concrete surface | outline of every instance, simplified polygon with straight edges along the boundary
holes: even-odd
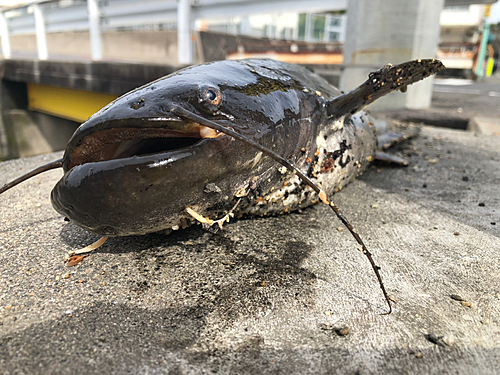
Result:
[[[479,81],[475,81],[462,79],[435,78],[433,87],[432,108],[420,110],[409,110],[405,109],[377,111],[379,115],[383,115],[387,117],[394,118],[404,121],[410,121],[443,127],[465,130],[472,119],[479,116],[494,122],[500,126],[500,108],[499,104],[500,90],[500,76],[498,74],[490,77],[486,77]]]
[[[0,60],[0,78],[9,82],[14,81],[15,84],[28,83],[34,83],[87,91],[92,91],[120,95],[158,78],[176,71],[176,67],[165,65],[112,62],[72,61],[63,61],[49,60],[45,61],[31,60]],[[8,94],[22,93],[19,87],[13,86]],[[20,106],[16,108],[26,108]]]
[[[0,124],[0,151],[5,150],[5,152],[0,154],[0,160],[5,160],[22,157],[27,157],[49,153],[65,149],[68,141],[74,132],[80,124],[72,121],[42,113],[20,109],[3,110],[2,117],[2,124]],[[2,128],[5,133],[5,141],[3,149],[1,136]]]
[[[340,90],[347,91],[362,84],[370,73],[389,63],[396,64],[417,59],[435,58],[437,52],[440,32],[440,15],[444,5],[444,0],[358,0],[348,2],[346,33],[346,39],[344,45],[343,71],[340,80]],[[406,93],[397,92],[374,102],[370,108],[383,109],[408,108],[419,109],[431,107],[432,85],[432,79],[426,79],[408,87]]]
[[[97,237],[63,220],[50,206],[49,193],[62,172],[53,170],[24,183],[0,197],[0,372],[4,374],[75,374],[79,373],[190,374],[224,373],[253,374],[496,374],[500,360],[500,271],[498,266],[500,243],[500,138],[444,129],[424,128],[422,135],[399,150],[407,153],[412,165],[406,169],[374,165],[364,175],[333,198],[358,229],[377,261],[390,295],[397,300],[393,315],[381,316],[387,309],[371,268],[348,233],[326,207],[317,206],[294,214],[269,218],[233,221],[220,234],[212,235],[196,227],[171,234],[112,239],[76,267],[67,267],[63,261],[68,250],[90,244]],[[0,184],[61,155],[61,153],[0,163]],[[342,326],[351,330],[345,337],[335,333]],[[464,304],[449,297],[453,294],[462,296]]]
[[[481,116],[475,116],[468,122],[467,129],[469,131],[487,135],[500,135],[500,120],[497,118],[493,118]]]
[[[3,111],[2,117],[5,124],[5,128],[9,129],[8,134],[11,133],[9,138],[9,146],[17,151],[16,157],[27,157],[37,155],[46,154],[54,151],[40,130],[38,124],[29,116],[29,112],[25,110],[16,109],[12,110]]]
[[[298,63],[304,60],[304,55],[309,55],[312,59],[316,58],[330,65],[342,63],[342,44],[326,42],[312,42],[262,38],[209,31],[200,31],[193,34],[195,44],[194,51],[195,64],[217,60],[222,60],[242,52],[260,56],[272,53],[288,58],[291,62]],[[108,30],[102,30],[102,49],[104,61],[119,61],[131,63],[154,64],[159,64],[179,67],[177,52],[177,30],[139,30],[114,31]],[[91,60],[90,51],[90,40],[89,33],[84,31],[46,34],[49,59],[53,61],[80,61]],[[37,51],[36,36],[28,34],[11,35],[12,58],[26,60],[37,60]],[[291,52],[291,46],[295,47],[297,52]]]
[[[164,64],[177,65],[177,32],[173,30],[150,31],[146,30],[122,31],[108,31],[101,32],[102,38],[103,60],[120,60]],[[71,55],[71,60],[75,60],[75,58],[90,59],[90,37],[88,31],[78,31],[76,32],[59,32],[46,34],[48,53],[51,59],[58,56]],[[11,42],[14,57],[18,58],[29,53],[32,58],[32,54],[37,52],[36,34],[11,35]]]

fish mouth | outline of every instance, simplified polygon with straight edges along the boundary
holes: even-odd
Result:
[[[136,126],[132,123],[125,126],[100,130],[85,136],[78,145],[70,152],[70,156],[66,171],[74,167],[88,163],[100,162],[156,154],[164,154],[195,146],[205,139],[216,138],[224,134],[195,122],[186,122],[182,120],[162,119],[148,119],[154,127],[149,127],[143,123]]]

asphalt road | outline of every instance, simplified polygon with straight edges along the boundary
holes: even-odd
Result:
[[[435,79],[433,89],[433,93],[432,108],[448,111],[455,112],[469,118],[476,116],[480,116],[498,118],[500,115],[500,77],[496,76],[492,76],[477,82],[463,79]]]
[[[393,315],[381,316],[387,310],[373,273],[354,241],[326,207],[316,206],[299,213],[276,217],[233,221],[215,236],[195,227],[165,235],[113,238],[74,268],[64,265],[65,252],[91,243],[98,238],[67,222],[51,209],[49,192],[61,174],[57,170],[41,175],[0,196],[0,374],[187,374],[228,373],[249,374],[494,374],[500,362],[500,271],[498,266],[500,242],[500,138],[443,129],[425,128],[421,136],[398,150],[412,161],[408,169],[376,165],[334,197],[368,244],[379,266],[390,295],[396,300]],[[61,155],[56,154],[0,163],[0,184]]]

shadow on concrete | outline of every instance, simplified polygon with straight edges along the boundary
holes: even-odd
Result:
[[[352,339],[338,336],[331,332],[318,330],[313,334],[327,336],[331,343],[321,348],[288,347],[280,348],[269,347],[259,334],[251,333],[231,345],[223,345],[224,337],[218,337],[217,327],[209,328],[203,308],[175,306],[153,311],[124,304],[116,304],[101,302],[87,307],[84,314],[76,313],[72,316],[62,316],[58,319],[34,324],[22,331],[3,336],[0,345],[0,357],[7,359],[2,368],[3,373],[50,373],[55,374],[78,373],[106,373],[110,374],[137,373],[181,374],[188,373],[236,373],[254,374],[258,373],[345,374],[395,373],[409,369],[414,373],[439,373],[444,367],[435,367],[436,363],[446,364],[451,358],[479,356],[486,359],[480,367],[489,369],[494,373],[500,357],[498,348],[441,347],[436,345],[420,348],[425,342],[424,335],[416,342],[409,342],[406,348],[389,347],[383,350],[377,350],[370,347],[345,348],[343,343]],[[474,365],[471,361],[460,368],[462,373],[474,373]],[[373,358],[369,363],[365,358]]]
[[[317,277],[301,265],[315,248],[305,242],[295,239],[286,231],[272,233],[272,239],[265,235],[259,238],[245,239],[238,237],[238,227],[228,227],[222,232],[215,234],[207,233],[199,227],[191,227],[181,231],[176,231],[169,235],[159,234],[113,238],[94,252],[114,254],[131,254],[135,264],[131,265],[137,274],[128,279],[130,291],[139,294],[159,288],[168,288],[161,276],[168,273],[182,284],[183,294],[188,299],[195,298],[199,305],[192,308],[203,316],[210,314],[217,310],[217,315],[229,325],[242,314],[253,315],[262,313],[272,306],[272,297],[269,293],[297,299],[305,306],[311,306],[313,290]],[[76,248],[83,242],[90,243],[93,239],[84,240],[89,234],[71,223],[62,229],[61,238],[69,247]],[[263,221],[262,228],[277,227],[265,219],[255,219]],[[144,260],[154,259],[153,263]],[[214,269],[211,264],[219,265]],[[268,293],[269,288],[276,290]],[[294,231],[293,227],[287,229]]]
[[[345,230],[337,231],[338,223],[327,207],[316,207],[291,215],[233,222],[216,236],[195,227],[165,235],[113,238],[73,269],[63,265],[64,247],[77,248],[91,243],[97,237],[70,223],[62,228],[48,202],[37,208],[41,196],[47,197],[58,176],[49,172],[2,197],[2,236],[0,314],[0,373],[92,373],[195,374],[202,373],[387,374],[496,373],[500,359],[499,340],[498,225],[489,223],[498,219],[498,154],[495,138],[424,127],[422,136],[397,151],[410,157],[410,168],[388,168],[377,164],[333,199],[358,228],[380,265],[389,293],[399,300],[392,315],[379,316],[386,309],[370,268]],[[46,160],[40,157],[2,163],[3,174],[7,179]],[[437,346],[424,338],[427,334],[447,335],[455,340],[451,346]],[[340,324],[348,325],[352,332],[343,338],[324,326]],[[469,308],[450,298],[451,293],[460,294],[473,304]]]

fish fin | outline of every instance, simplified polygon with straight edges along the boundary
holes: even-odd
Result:
[[[401,166],[407,166],[409,165],[408,161],[402,158],[395,155],[379,151],[376,151],[374,159],[377,161],[381,161],[383,162],[395,164]]]
[[[408,86],[427,77],[432,75],[445,68],[441,61],[434,59],[429,59],[425,60],[415,60],[396,65],[386,65],[374,72],[370,73],[367,81],[355,89],[332,100],[327,103],[327,112],[329,117],[334,118],[338,118],[347,114],[353,114],[357,112],[367,105],[373,102],[379,98],[388,94],[393,91],[398,90],[405,92]]]
[[[69,261],[73,256],[78,255],[85,254],[89,253],[103,245],[106,241],[107,241],[108,237],[104,236],[98,240],[93,243],[92,244],[85,247],[77,250],[73,250],[68,253],[68,256],[66,260]]]
[[[377,133],[377,148],[381,150],[386,150],[398,143],[402,143],[418,136],[421,131],[421,127],[417,125],[413,124],[400,124],[390,123],[390,127],[385,130],[385,132]]]
[[[207,231],[214,234],[223,229],[223,224],[230,221],[230,218],[234,217],[234,212],[240,203],[242,198],[240,197],[233,207],[232,207],[228,213],[221,218],[216,220],[212,220],[208,218],[206,218],[201,215],[197,213],[192,209],[187,206],[186,211],[188,213],[202,224],[202,228]]]
[[[186,207],[185,211],[195,219],[202,224],[206,224],[210,226],[215,222],[209,218],[207,218],[198,213],[191,208],[190,207]]]

